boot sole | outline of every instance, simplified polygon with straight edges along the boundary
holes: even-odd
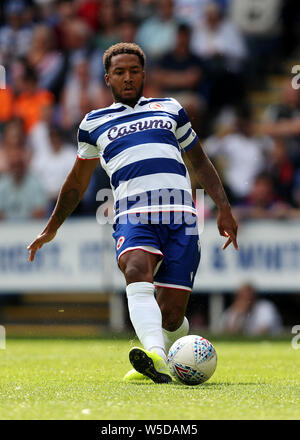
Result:
[[[140,373],[150,378],[153,382],[158,383],[168,383],[172,382],[172,378],[169,375],[159,372],[155,369],[153,360],[142,350],[138,348],[135,348],[130,351],[129,355],[129,359],[133,367]]]

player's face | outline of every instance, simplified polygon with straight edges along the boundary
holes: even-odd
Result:
[[[112,57],[108,74],[105,75],[106,84],[110,87],[115,101],[134,106],[142,95],[144,83],[145,74],[139,58],[136,54],[120,54]]]

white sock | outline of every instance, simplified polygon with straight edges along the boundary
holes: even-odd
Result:
[[[176,330],[172,332],[167,330],[163,329],[163,333],[165,344],[166,353],[168,353],[168,352],[170,348],[176,340],[182,337],[187,335],[189,331],[189,323],[186,317],[184,317],[184,319],[180,327]]]
[[[136,282],[128,285],[126,289],[130,319],[137,335],[144,348],[149,351],[155,351],[166,360],[166,356],[162,326],[162,318],[161,311],[154,296],[154,284],[147,282]]]

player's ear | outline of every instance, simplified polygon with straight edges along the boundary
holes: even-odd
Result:
[[[110,86],[110,79],[109,74],[106,73],[105,76],[105,81],[107,86]]]

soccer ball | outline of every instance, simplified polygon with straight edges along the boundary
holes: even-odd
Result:
[[[167,359],[168,364],[171,374],[177,379],[187,385],[197,385],[206,381],[212,376],[216,368],[217,362],[217,355],[213,345],[206,339],[197,335],[188,335],[177,340],[170,348]]]

